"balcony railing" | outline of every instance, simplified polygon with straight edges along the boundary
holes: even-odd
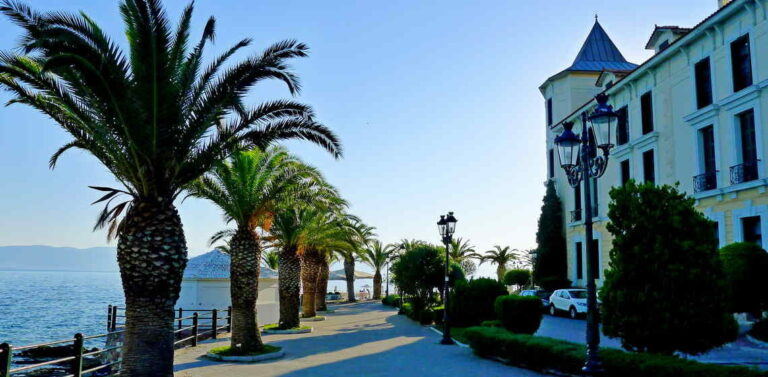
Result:
[[[693,177],[694,188],[694,192],[698,193],[699,192],[710,190],[717,188],[717,175],[718,171],[711,171]]]
[[[755,160],[751,161],[747,161],[741,164],[735,165],[730,168],[730,172],[731,184],[738,184],[751,181],[758,179],[758,164],[760,160]]]
[[[575,210],[571,211],[571,222],[575,222],[583,220],[582,219],[582,210],[580,209]]]

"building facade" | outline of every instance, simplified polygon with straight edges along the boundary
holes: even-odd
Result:
[[[597,20],[573,64],[545,81],[539,88],[545,100],[547,142],[548,178],[554,181],[563,204],[565,231],[568,248],[568,273],[575,286],[585,286],[587,258],[593,258],[599,265],[598,285],[602,282],[608,264],[612,238],[606,227],[610,188],[631,179],[674,185],[696,199],[696,207],[716,224],[714,231],[721,246],[738,241],[754,242],[768,248],[768,137],[768,0],[720,0],[716,11],[694,27],[656,26],[645,48],[654,51],[654,55],[640,65],[627,62]],[[583,220],[583,196],[579,189],[572,189],[559,166],[553,138],[562,132],[562,122],[575,121],[575,132],[582,127],[578,116],[584,111],[591,111],[594,106],[593,95],[605,91],[619,116],[608,168],[593,188],[595,254],[586,256]]]

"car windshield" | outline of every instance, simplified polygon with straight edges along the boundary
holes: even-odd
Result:
[[[540,298],[544,299],[548,299],[551,295],[551,292],[543,291],[538,291],[534,294]]]
[[[568,291],[571,297],[577,299],[586,299],[587,297],[587,291],[583,290],[572,290]]]

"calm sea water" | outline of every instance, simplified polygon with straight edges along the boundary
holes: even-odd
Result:
[[[0,271],[0,343],[7,342],[17,346],[70,338],[78,331],[89,336],[106,332],[106,314],[108,304],[123,304],[123,296],[119,273],[99,272],[27,271]],[[346,291],[346,283],[342,281],[330,281],[329,290],[337,288],[341,291]],[[370,279],[355,280],[355,286],[358,291],[366,284],[373,285]]]

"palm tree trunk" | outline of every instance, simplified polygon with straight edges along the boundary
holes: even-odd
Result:
[[[317,251],[313,250],[309,250],[302,256],[302,269],[301,273],[303,290],[302,311],[302,316],[305,318],[311,318],[316,316],[315,303],[315,295],[317,290],[318,274],[319,271]]]
[[[126,305],[126,321],[122,351],[122,359],[121,376],[134,377],[158,376],[173,377],[174,335],[173,331],[174,307],[179,295],[182,276],[187,260],[187,248],[181,220],[176,209],[171,202],[153,202],[137,200],[126,215],[123,227],[120,231],[117,248],[117,258],[120,269]]]
[[[278,281],[279,285],[279,308],[280,312],[279,325],[280,329],[287,329],[299,327],[300,295],[300,285],[301,263],[300,258],[295,247],[288,247],[280,251],[279,258]]]
[[[497,273],[498,281],[503,283],[504,281],[504,276],[506,272],[506,267],[503,265],[499,265],[497,268]]]
[[[328,284],[330,272],[330,267],[328,262],[324,257],[320,266],[318,277],[318,289],[315,295],[315,306],[317,311],[327,311],[326,296],[328,289]]]
[[[347,302],[353,302],[357,301],[355,297],[354,282],[354,275],[355,263],[354,258],[345,257],[344,262],[344,268],[346,280],[348,298]]]
[[[230,241],[230,285],[232,308],[232,326],[231,349],[243,354],[259,351],[263,348],[263,344],[257,322],[257,311],[256,306],[258,295],[258,281],[260,269],[261,252],[255,232],[246,228],[239,228]]]
[[[381,273],[379,269],[376,269],[375,272],[373,279],[373,300],[377,300],[381,299],[382,283],[382,278]]]

